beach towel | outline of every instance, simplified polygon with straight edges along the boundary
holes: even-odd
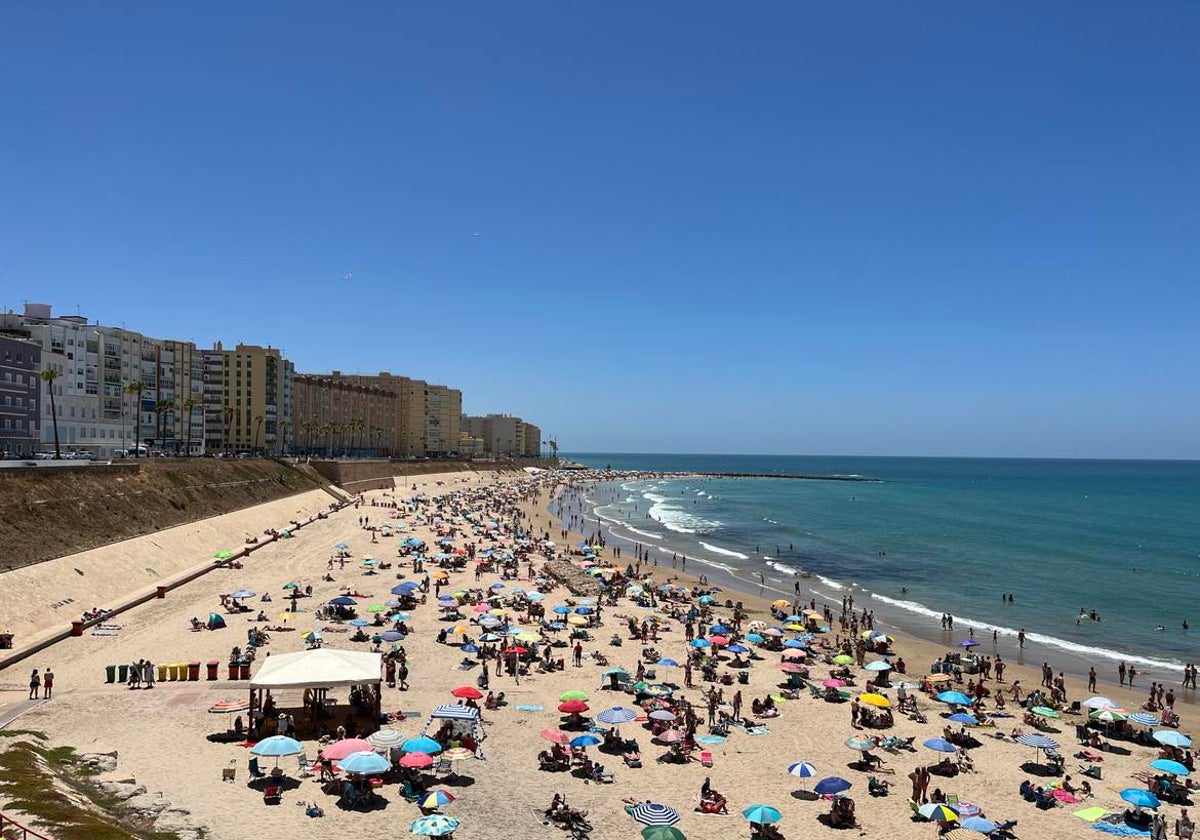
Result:
[[[543,711],[544,707],[541,705],[518,705],[516,708],[517,711],[528,712],[534,712]]]
[[[725,743],[727,740],[724,736],[708,735],[700,736],[695,739],[698,743],[708,745]]]
[[[114,636],[118,635],[118,631],[115,629],[99,628],[92,631],[91,635],[96,636]]]
[[[1104,832],[1123,837],[1149,837],[1151,833],[1147,830],[1141,830],[1133,828],[1125,824],[1115,825],[1102,822],[1097,822],[1093,824],[1093,828]]]
[[[1073,812],[1073,816],[1081,819],[1087,822],[1093,822],[1108,813],[1103,807],[1098,806],[1094,806]]]
[[[1074,804],[1080,802],[1080,799],[1059,788],[1052,790],[1051,795],[1057,800],[1069,804]]]
[[[769,727],[762,725],[757,725],[747,728],[746,732],[750,735],[764,735],[770,733]]]

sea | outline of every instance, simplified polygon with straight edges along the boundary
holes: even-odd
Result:
[[[798,583],[803,599],[840,606],[843,597],[853,597],[856,611],[873,610],[879,623],[950,646],[972,637],[985,644],[980,649],[1024,661],[1043,657],[1075,674],[1092,665],[1108,679],[1122,660],[1150,676],[1169,678],[1200,656],[1200,462],[866,457],[573,453],[567,458],[594,468],[631,471],[859,477],[869,481],[842,481],[764,477],[699,477],[603,482],[586,491],[586,516],[614,544],[645,546],[648,558],[670,569],[672,556],[688,558],[687,570],[753,593],[791,598]],[[942,614],[953,615],[954,631],[942,631]],[[1015,636],[1024,629],[1028,649],[1018,650]]]

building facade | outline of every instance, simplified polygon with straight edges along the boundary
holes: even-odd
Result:
[[[295,423],[295,451],[326,457],[390,457],[395,450],[399,414],[396,393],[374,384],[361,384],[334,370],[331,374],[298,374],[295,378],[293,415]]]
[[[470,437],[482,439],[484,454],[496,457],[536,457],[540,448],[540,429],[532,424],[527,424],[519,417],[503,414],[489,414],[481,416],[463,416],[460,422],[462,428]],[[527,425],[532,428],[527,436],[526,429]]]
[[[537,425],[528,422],[524,422],[523,427],[523,456],[535,458],[541,457],[541,430]]]
[[[40,367],[41,349],[39,344],[20,336],[0,334],[0,456],[17,458],[30,456],[41,449],[38,427],[41,418],[40,405],[41,396]]]
[[[394,420],[391,427],[393,445],[391,456],[406,458],[443,457],[457,455],[459,450],[462,395],[460,390],[386,372],[373,375],[337,374],[344,380],[355,385],[377,388],[394,396]]]
[[[277,348],[240,344],[227,351],[219,341],[212,349],[202,351],[204,445],[209,451],[225,453],[265,453],[286,454],[291,450],[294,429],[292,417],[293,407],[294,367]]]

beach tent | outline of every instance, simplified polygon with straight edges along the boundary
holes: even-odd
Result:
[[[451,722],[452,737],[457,739],[469,733],[477,744],[481,744],[485,736],[482,726],[479,710],[469,706],[454,704],[437,706],[431,714],[425,726],[421,731],[421,736],[428,737],[431,730],[436,733],[447,721]],[[477,754],[482,757],[481,749]]]
[[[321,648],[292,653],[275,655],[264,659],[261,667],[250,681],[250,704],[251,712],[261,709],[265,695],[271,691],[290,689],[324,689],[356,686],[364,691],[373,704],[374,719],[378,719],[381,707],[382,655],[377,653]]]
[[[219,614],[214,612],[210,612],[207,624],[208,630],[222,629],[226,627],[226,623],[223,617]]]

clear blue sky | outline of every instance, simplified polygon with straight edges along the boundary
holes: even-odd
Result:
[[[0,45],[0,306],[17,309],[26,298],[159,336],[281,345],[301,370],[395,371],[463,388],[466,410],[521,413],[570,450],[1156,457],[1200,457],[1200,7],[1192,2],[966,3],[490,2],[472,3],[13,4],[6,10]]]

